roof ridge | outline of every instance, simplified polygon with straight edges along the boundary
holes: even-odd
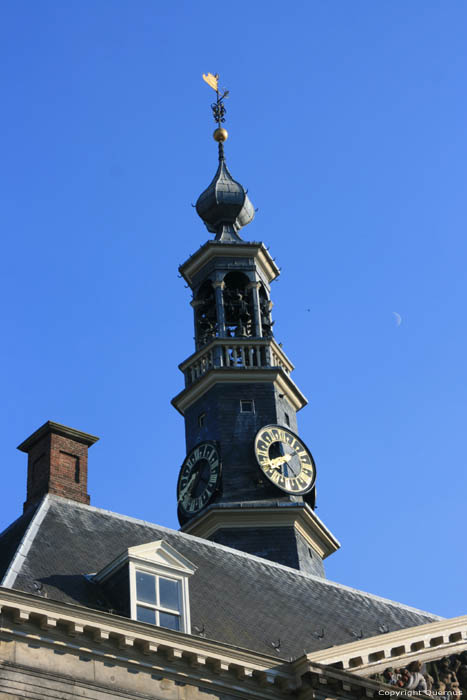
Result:
[[[49,494],[46,494],[40,503],[29,524],[25,531],[18,547],[5,573],[0,585],[7,588],[12,588],[20,571],[22,565],[28,553],[41,524],[44,519],[50,504]]]
[[[191,541],[201,542],[205,546],[224,551],[239,557],[256,561],[267,567],[284,570],[297,576],[325,585],[344,590],[384,603],[438,620],[444,620],[444,617],[395,601],[333,581],[283,565],[233,548],[161,525],[152,522],[118,513],[105,509],[80,503],[49,493],[46,497],[51,501],[66,503],[73,507],[106,515],[119,519],[132,522],[172,534]]]

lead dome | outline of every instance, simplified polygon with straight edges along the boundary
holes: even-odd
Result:
[[[204,222],[209,232],[216,234],[215,239],[221,241],[240,241],[239,230],[251,222],[254,217],[254,208],[243,186],[233,178],[226,164],[222,142],[219,142],[219,166],[212,181],[199,197],[196,203],[196,209],[198,214]]]

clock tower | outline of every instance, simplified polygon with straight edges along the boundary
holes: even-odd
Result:
[[[263,243],[242,241],[239,231],[254,219],[254,209],[243,186],[231,177],[223,152],[228,133],[221,125],[225,118],[224,97],[218,90],[217,76],[208,75],[204,79],[216,90],[217,100],[212,106],[217,127],[213,137],[218,144],[219,162],[213,180],[197,201],[196,210],[214,239],[207,242],[180,266],[180,272],[192,291],[195,334],[195,352],[180,364],[186,386],[171,402],[185,419],[186,457],[180,469],[177,492],[179,518],[183,531],[320,576],[324,576],[323,559],[337,550],[340,544],[315,514],[316,467],[310,450],[298,433],[297,412],[307,404],[306,399],[291,377],[294,366],[275,339],[270,286],[280,272]]]

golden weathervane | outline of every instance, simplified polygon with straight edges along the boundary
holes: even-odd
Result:
[[[217,97],[216,102],[211,105],[214,119],[217,124],[217,128],[214,133],[213,136],[216,141],[220,143],[225,141],[228,136],[227,130],[220,125],[225,122],[226,109],[224,104],[224,100],[230,92],[224,88],[219,92],[219,75],[217,74],[207,73],[202,76],[204,81],[215,91]]]

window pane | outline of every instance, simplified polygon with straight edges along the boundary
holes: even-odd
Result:
[[[160,577],[159,582],[160,606],[174,610],[180,611],[179,596],[179,582],[172,580],[161,578]]]
[[[156,605],[156,599],[155,576],[138,571],[137,570],[136,575],[137,601],[144,602]]]
[[[155,611],[145,607],[141,606],[137,606],[137,620],[153,624],[156,624]]]
[[[175,630],[180,630],[180,621],[179,616],[168,614],[170,613],[159,612],[160,622],[160,626],[163,627]]]

